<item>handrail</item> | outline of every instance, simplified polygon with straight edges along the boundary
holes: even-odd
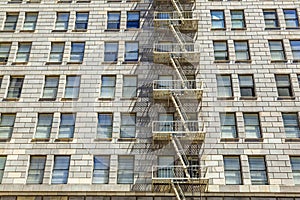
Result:
[[[193,43],[185,43],[182,45],[179,43],[165,43],[159,42],[161,43],[155,43],[154,46],[154,51],[158,52],[175,53],[183,52],[182,49],[183,45],[185,50],[184,53],[200,53],[200,48]]]
[[[182,14],[183,18],[184,19],[180,18],[180,13],[176,11],[172,11],[174,12],[154,12],[154,20],[197,20],[197,18],[194,18],[193,15],[193,11],[183,11]]]
[[[181,121],[153,121],[152,124],[152,132],[155,133],[195,133],[204,132],[205,130],[204,123],[202,123],[199,121],[185,121],[185,123],[184,123]],[[187,132],[184,126],[187,126],[189,131]]]
[[[180,81],[182,80],[154,80],[153,83],[153,89],[156,90],[203,90],[203,84],[202,82],[198,82],[194,80]]]
[[[186,177],[184,170],[184,167],[179,165],[156,165],[152,166],[152,179],[156,179],[173,180],[182,180],[195,179],[206,178],[206,167],[200,167],[200,165],[193,165],[187,166],[187,169],[190,173],[190,178]]]

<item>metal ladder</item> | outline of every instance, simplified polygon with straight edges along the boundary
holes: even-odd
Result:
[[[179,200],[186,200],[184,193],[181,188],[179,184],[178,183],[177,181],[176,186],[173,180],[171,183],[171,184],[174,191],[176,195],[176,198]]]

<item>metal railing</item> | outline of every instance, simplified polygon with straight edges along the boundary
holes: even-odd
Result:
[[[155,165],[153,166],[152,167],[152,179],[155,180],[179,180],[177,181],[181,180],[198,179],[205,178],[206,174],[206,168],[200,167],[200,165],[192,165],[187,167],[187,169],[190,175],[190,178],[186,177],[185,171],[183,167],[183,166],[176,165],[172,166],[164,165]]]
[[[187,90],[185,89],[192,90],[201,90],[203,89],[202,84],[202,82],[197,82],[194,80],[180,81],[182,80],[154,80],[153,83],[153,89],[156,90]]]
[[[181,19],[180,14],[179,12],[175,11],[171,12],[154,12],[154,20],[182,20],[182,17]],[[180,13],[183,14],[182,15],[184,20],[195,20],[197,19],[193,17],[193,12],[191,11],[185,11]]]
[[[182,45],[183,44],[177,43],[155,43],[154,46],[154,51],[157,52],[175,53],[181,53],[179,52],[190,53],[199,53],[200,51],[199,47],[197,46],[193,43],[186,43]]]
[[[202,124],[198,121],[185,121],[185,123],[184,123],[181,121],[153,121],[152,124],[152,132],[155,133],[166,133],[164,134],[173,133],[178,133],[177,137],[180,137],[180,134],[183,134],[184,137],[184,133],[194,133],[205,132],[204,124],[202,122]],[[188,132],[185,128],[185,126],[188,127]]]

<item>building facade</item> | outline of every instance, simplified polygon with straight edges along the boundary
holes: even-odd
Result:
[[[227,200],[239,199],[246,200],[295,200],[300,198],[300,128],[299,123],[300,99],[300,2],[295,0],[79,0],[0,0],[0,200],[69,200],[119,200],[123,199],[142,200],[184,199]]]

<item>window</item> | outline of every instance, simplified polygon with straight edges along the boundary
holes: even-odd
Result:
[[[282,113],[283,122],[286,136],[288,138],[299,138],[300,136],[299,120],[298,117],[297,113]]]
[[[136,132],[136,114],[128,113],[122,113],[121,116],[121,120],[120,137],[123,138],[135,138]]]
[[[158,163],[157,176],[160,178],[170,178],[174,177],[174,165],[175,161],[174,160],[174,156],[159,156],[158,159]]]
[[[16,114],[1,114],[0,129],[0,139],[10,139],[12,135],[13,130],[16,116]]]
[[[261,138],[261,131],[260,127],[259,114],[257,113],[245,113],[243,114],[244,120],[244,125],[246,138]]]
[[[250,55],[249,50],[248,41],[235,41],[234,44],[236,57],[236,61],[249,61],[250,59]]]
[[[104,61],[107,62],[114,62],[118,60],[118,42],[106,42],[105,44]]]
[[[82,62],[84,57],[85,43],[86,42],[72,42],[71,47],[70,63],[71,62]]]
[[[220,113],[221,132],[221,137],[224,138],[237,138],[237,129],[236,125],[235,114],[233,113]]]
[[[130,28],[139,28],[140,18],[140,13],[135,11],[129,11],[131,12],[127,12],[127,23],[126,27],[129,29]]]
[[[52,42],[50,56],[49,61],[52,62],[56,62],[61,63],[63,58],[64,48],[65,43],[61,42]]]
[[[100,97],[103,98],[114,98],[115,94],[115,88],[116,80],[116,76],[102,76],[101,83],[101,92]]]
[[[126,42],[125,45],[125,61],[138,61],[139,53],[139,43],[137,42]]]
[[[225,61],[229,60],[228,50],[227,43],[226,41],[215,41],[213,42],[214,50],[214,55],[215,61]]]
[[[0,89],[1,87],[3,78],[4,77],[0,76]]]
[[[258,157],[250,156],[248,157],[251,180],[251,183],[254,185],[266,185],[268,184],[266,168],[265,161],[264,157]]]
[[[16,62],[23,62],[25,63],[29,61],[29,59],[32,43],[19,43],[18,47],[18,51],[16,57]]]
[[[82,13],[84,12],[77,12],[76,15],[75,30],[87,30],[88,26],[89,13],[88,12]]]
[[[36,129],[35,138],[38,139],[49,139],[52,127],[53,118],[53,114],[39,114],[38,116],[38,120]]]
[[[244,15],[244,11],[240,10],[232,10],[231,13],[231,29],[242,29],[246,27],[245,22]]]
[[[68,180],[69,169],[70,161],[70,156],[55,156],[54,159],[54,163],[52,175],[52,184],[67,184]]]
[[[7,98],[16,98],[16,99],[20,98],[22,90],[24,78],[22,77],[10,77],[10,82],[7,94]]]
[[[108,12],[107,29],[120,29],[120,18],[121,12]]]
[[[59,82],[59,77],[57,76],[46,76],[45,79],[45,81],[43,93],[43,98],[51,99],[55,99],[57,95],[58,86]]]
[[[293,174],[294,183],[295,185],[299,185],[300,183],[300,157],[292,156],[291,158],[290,156],[290,161]],[[0,162],[1,164],[1,160]]]
[[[134,157],[132,156],[119,156],[118,159],[118,166],[117,183],[120,184],[132,184],[134,181]]]
[[[8,60],[11,47],[11,43],[0,43],[0,63],[4,63],[3,64],[7,63]]]
[[[293,96],[292,91],[289,75],[275,75],[276,84],[277,86],[278,96],[281,97],[289,97]]]
[[[137,77],[135,76],[124,76],[123,79],[123,97],[127,98],[136,97],[137,95]]]
[[[27,184],[42,184],[43,182],[44,172],[46,160],[46,156],[31,156],[30,159],[30,163],[27,180]]]
[[[242,184],[242,180],[241,169],[240,160],[239,156],[224,156],[224,167],[225,181],[226,185],[240,185]]]
[[[94,156],[94,164],[93,179],[93,183],[96,184],[108,184],[109,180],[109,175],[110,157],[108,156]]]
[[[4,24],[4,30],[8,31],[12,31],[16,30],[17,20],[18,22],[18,17],[19,13],[7,13],[6,16],[6,20]]]
[[[271,57],[272,62],[273,61],[284,61],[285,59],[285,54],[282,41],[269,41],[269,45]]]
[[[160,113],[159,116],[159,131],[164,132],[169,132],[174,130],[174,114],[172,113]]]
[[[66,12],[61,12],[57,13],[55,28],[55,30],[62,31],[66,31],[68,28],[69,16],[70,14]]]
[[[79,94],[80,86],[80,76],[69,76],[65,77],[67,78],[66,82],[65,91],[65,98],[73,99],[78,98]]]
[[[268,29],[270,29],[279,28],[279,24],[276,10],[264,10],[263,12],[265,24],[265,28]]]
[[[211,11],[211,25],[212,29],[225,29],[225,20],[224,11],[220,10],[215,10]]]
[[[59,129],[59,133],[58,138],[73,138],[75,125],[76,115],[72,113],[70,114],[61,114],[60,125]]]
[[[286,28],[299,28],[299,23],[298,19],[297,10],[295,9],[284,9],[283,12],[284,12],[284,16],[286,25]]]
[[[232,97],[233,95],[232,91],[231,76],[229,75],[217,75],[217,93],[218,97]]]
[[[239,75],[239,81],[240,91],[241,97],[254,97],[255,95],[255,91],[253,77],[252,75]]]
[[[6,160],[7,157],[5,156],[0,156],[0,183],[2,183],[3,176],[5,168]]]
[[[97,134],[97,138],[112,138],[113,122],[113,114],[111,113],[99,113],[98,116]]]
[[[300,61],[300,40],[293,40],[295,41],[290,41],[290,43],[292,51],[293,56],[293,60],[298,61]]]
[[[30,31],[32,31],[36,29],[37,20],[38,18],[38,14],[37,12],[33,13],[30,12],[29,14],[28,11],[25,15],[25,19],[23,27],[23,30]]]

